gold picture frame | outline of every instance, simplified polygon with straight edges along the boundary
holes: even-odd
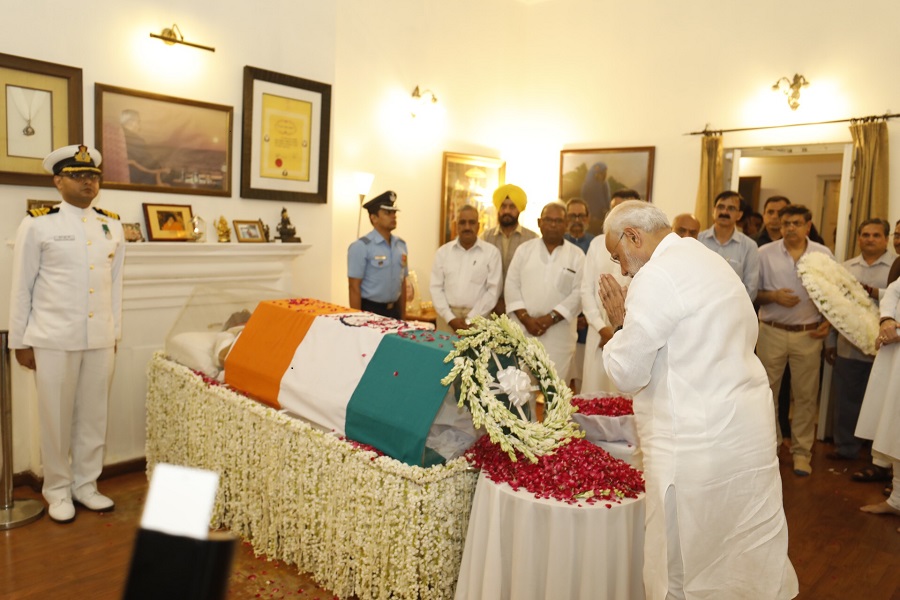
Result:
[[[0,116],[0,139],[5,142],[0,150],[0,184],[53,187],[52,178],[43,170],[42,159],[55,149],[71,144],[82,143],[83,126],[82,81],[82,69],[0,53]]]
[[[159,204],[142,203],[149,242],[160,241],[187,241],[191,239],[192,226],[191,224],[193,217],[191,205]]]
[[[441,195],[440,226],[440,244],[444,244],[456,238],[456,212],[464,205],[470,204],[478,208],[481,233],[497,224],[497,217],[492,198],[494,190],[505,183],[505,161],[495,158],[444,151],[443,157]]]
[[[239,243],[266,243],[264,226],[261,220],[251,221],[253,220],[232,220],[233,226]]]

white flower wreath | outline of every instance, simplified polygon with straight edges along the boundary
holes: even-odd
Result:
[[[844,266],[837,263],[824,253],[810,252],[803,256],[797,263],[797,271],[808,294],[818,309],[832,325],[853,344],[867,354],[874,355],[876,351],[874,343],[879,331],[879,313],[874,303],[862,286]]]
[[[445,362],[453,361],[454,365],[451,371],[442,381],[443,386],[458,380],[460,388],[459,406],[469,406],[475,428],[484,426],[492,442],[499,445],[516,462],[515,452],[520,451],[530,462],[537,462],[537,457],[550,453],[574,438],[582,438],[584,434],[570,416],[577,410],[571,403],[572,394],[566,383],[559,378],[543,346],[537,339],[526,337],[520,327],[504,315],[490,318],[476,317],[468,329],[459,333],[461,337],[455,344],[455,350],[445,358]],[[545,397],[545,410],[543,422],[532,422],[525,418],[521,407],[538,388]],[[500,369],[498,355],[514,357],[517,366]],[[514,414],[496,395],[505,393],[519,414]],[[494,360],[498,366],[497,380],[490,374],[489,365]],[[538,386],[532,386],[532,377],[537,381]]]

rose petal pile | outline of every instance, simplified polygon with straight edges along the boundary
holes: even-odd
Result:
[[[597,415],[614,417],[630,415],[634,415],[633,406],[633,399],[621,396],[607,397],[577,396],[572,398],[572,404],[577,407],[579,413],[590,416]]]
[[[484,435],[465,454],[468,461],[484,471],[489,479],[498,483],[507,483],[515,490],[522,488],[532,493],[536,498],[553,499],[570,504],[582,502],[593,504],[597,502],[617,503],[624,498],[634,498],[645,490],[642,473],[621,460],[614,458],[602,449],[583,439],[576,439],[558,448],[554,453],[540,456],[535,464],[521,458],[514,462],[500,446],[491,442],[489,436]]]

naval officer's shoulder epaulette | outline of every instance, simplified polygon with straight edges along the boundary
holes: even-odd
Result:
[[[118,214],[101,208],[93,207],[96,212],[103,215],[116,220],[119,220],[120,218]]]
[[[40,207],[27,210],[27,213],[32,217],[38,217],[56,213],[60,210],[58,206],[52,207]]]

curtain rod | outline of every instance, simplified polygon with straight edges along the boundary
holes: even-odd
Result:
[[[884,115],[875,115],[863,117],[839,119],[837,120],[781,125],[761,126],[725,129],[709,129],[708,125],[701,131],[690,132],[683,135],[703,135],[750,131],[804,126],[833,124],[857,121],[870,122],[882,119],[887,120],[900,117],[900,114],[885,113]]]

